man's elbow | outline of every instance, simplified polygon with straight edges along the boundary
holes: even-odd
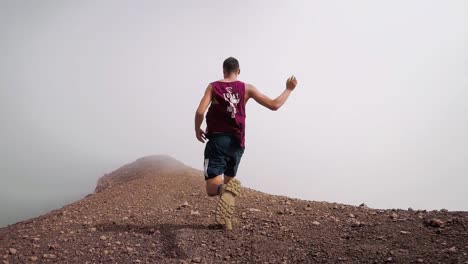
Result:
[[[197,109],[196,112],[196,116],[204,116],[204,112],[206,112],[200,109]]]
[[[269,109],[273,111],[277,111],[281,106],[282,105],[276,102],[272,102],[272,103],[269,108]]]

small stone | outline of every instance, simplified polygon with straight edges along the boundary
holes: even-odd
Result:
[[[89,229],[91,230],[89,231],[94,232],[98,230],[94,227],[93,227]]]
[[[56,255],[52,254],[45,254],[44,253],[43,258],[48,259],[55,259],[56,257]]]
[[[49,250],[53,250],[59,247],[58,244],[48,244]]]
[[[364,203],[363,203],[359,205],[359,207],[368,208],[368,206]]]
[[[201,257],[194,257],[192,260],[192,262],[196,263],[200,263],[201,261]]]
[[[313,221],[312,224],[317,226],[320,225],[320,222],[316,221]]]
[[[401,234],[410,234],[410,232],[406,231],[400,231]]]
[[[10,252],[8,253],[13,255],[17,253],[17,250],[14,248],[9,248],[8,252],[9,251]]]
[[[455,252],[453,253],[457,252],[457,250],[455,246],[452,247],[447,250],[450,252]]]
[[[41,239],[36,237],[32,239],[34,240],[32,241],[39,241]]]
[[[351,213],[348,215],[350,218],[355,218],[355,215]]]
[[[391,258],[390,256],[389,259],[388,257],[386,261],[388,262],[392,262],[393,260],[392,256]]]
[[[107,238],[107,237],[103,235],[99,238],[102,240],[106,240]]]
[[[189,264],[189,262],[185,260],[181,260],[180,259],[179,264]]]
[[[30,260],[34,262],[38,260],[38,257],[36,256],[32,256],[31,255]]]
[[[397,219],[398,218],[398,214],[394,213],[392,213],[390,217],[392,219]]]
[[[142,261],[138,259],[133,261],[136,263],[140,263]]]
[[[224,258],[224,260],[229,261],[230,260],[230,256],[226,255]]]
[[[4,260],[3,259],[2,264],[8,264],[10,263],[6,260]]]
[[[423,259],[419,258],[417,260],[418,263],[422,263],[425,261]]]
[[[440,211],[445,213],[449,211],[448,210],[444,208],[445,209],[441,209]]]
[[[435,218],[432,219],[424,221],[426,225],[432,227],[442,227],[444,224],[444,222],[439,219]]]
[[[199,216],[201,214],[197,211],[195,211],[191,210],[191,215],[195,215]]]
[[[357,220],[358,219],[352,218],[350,222],[351,222],[351,226],[354,227],[359,227],[364,225],[364,223]]]
[[[186,208],[186,207],[190,207],[190,206],[186,200],[183,204],[179,205],[177,209]]]
[[[107,255],[109,254],[109,251],[108,250],[104,250],[104,254]]]
[[[249,208],[248,210],[251,212],[260,212],[260,210],[255,208]]]
[[[409,206],[408,211],[413,212],[414,210],[414,209],[410,207]]]
[[[123,220],[128,220],[128,217],[126,216],[121,219]]]

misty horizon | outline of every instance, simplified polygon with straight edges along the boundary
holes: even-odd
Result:
[[[268,96],[275,97],[284,89],[286,78],[294,74],[300,83],[280,111],[272,112],[250,101],[246,107],[246,149],[237,175],[245,186],[264,192],[303,199],[358,205],[363,203],[373,208],[396,208],[468,210],[468,136],[468,30],[468,4],[461,1],[440,2],[436,1],[350,2],[315,1],[234,3],[226,1],[183,2],[141,1],[60,2],[4,1],[0,3],[0,57],[0,116],[2,120],[0,158],[0,227],[36,216],[80,199],[94,190],[98,178],[141,157],[160,154],[168,155],[194,168],[202,170],[204,145],[196,140],[193,125],[194,113],[208,83],[222,78],[222,61],[231,55],[240,61],[240,80],[251,83]]]

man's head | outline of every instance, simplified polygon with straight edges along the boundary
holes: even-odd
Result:
[[[225,76],[227,76],[233,73],[235,74],[239,74],[240,72],[239,64],[238,60],[232,57],[228,57],[223,63],[223,72]]]

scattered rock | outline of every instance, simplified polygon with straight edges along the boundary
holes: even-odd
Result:
[[[197,211],[195,211],[191,210],[191,215],[195,215],[199,216],[201,214]]]
[[[410,234],[410,232],[406,231],[400,231],[401,234]]]
[[[196,263],[200,263],[201,261],[201,257],[194,257],[192,260],[192,262]]]
[[[31,255],[30,260],[34,262],[38,260],[38,257],[36,256],[32,256]]]
[[[425,261],[423,259],[419,258],[417,260],[418,263],[422,263]]]
[[[393,212],[390,216],[391,219],[398,219],[398,214],[394,213]]]
[[[55,259],[56,257],[56,255],[52,254],[45,254],[44,253],[43,258],[48,259]]]
[[[255,208],[249,208],[248,210],[251,212],[260,212],[260,210]]]
[[[187,208],[190,207],[190,206],[186,200],[185,202],[177,207],[178,210],[183,208]]]
[[[320,222],[316,221],[313,221],[312,224],[317,226],[320,225]]]
[[[352,227],[360,227],[364,225],[364,223],[357,220],[358,219],[352,218],[351,218],[350,222]]]
[[[90,229],[91,232],[95,232],[98,230],[94,227],[93,227],[91,228]]]
[[[10,252],[8,253],[13,255],[17,253],[17,250],[14,248],[9,248],[8,252]]]
[[[455,253],[456,251],[457,253],[457,249],[454,245],[453,247],[449,248],[447,251]]]
[[[106,236],[102,235],[100,238],[100,240],[106,240],[108,238]]]
[[[350,218],[355,218],[355,215],[351,213],[348,215]]]
[[[428,226],[437,228],[438,227],[442,227],[444,226],[444,222],[439,219],[435,218],[432,219],[424,221],[426,222],[424,223]]]

